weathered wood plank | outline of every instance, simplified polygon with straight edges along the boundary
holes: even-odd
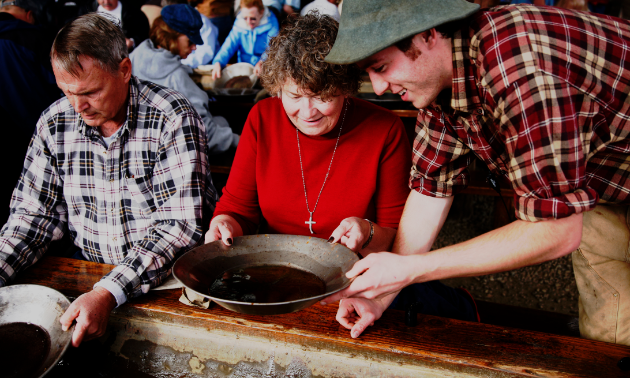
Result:
[[[259,316],[234,313],[215,305],[206,310],[189,307],[178,302],[179,290],[153,291],[115,310],[117,316],[145,317],[171,323],[216,329],[243,335],[253,335],[295,344],[370,357],[376,360],[426,364],[449,370],[471,372],[478,371],[480,375],[502,376],[506,375],[531,376],[619,377],[628,376],[616,367],[617,360],[630,355],[630,347],[570,337],[420,315],[418,327],[405,327],[403,313],[399,311],[387,311],[381,319],[358,339],[349,338],[349,333],[335,321],[336,305],[315,305],[296,313],[271,316]],[[34,283],[52,287],[69,296],[76,296],[90,289],[113,266],[48,256],[22,275],[16,283]]]

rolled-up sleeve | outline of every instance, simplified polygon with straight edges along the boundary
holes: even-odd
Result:
[[[416,137],[413,143],[412,158],[412,165],[409,183],[410,188],[424,195],[435,197],[447,197],[452,196],[466,188],[468,181],[466,169],[471,162],[470,151],[462,141],[452,135],[444,123],[440,112],[434,109],[424,109],[419,111],[416,123]]]
[[[516,195],[515,208],[517,217],[524,220],[533,221],[562,218],[591,210],[596,206],[600,196],[590,184],[596,184],[597,178],[587,172],[587,165],[595,163],[597,159],[588,159],[602,152],[590,142],[595,128],[603,128],[607,123],[606,110],[584,93],[564,81],[543,72],[538,71],[517,81],[496,96],[500,97],[497,109],[504,134],[512,136],[506,140],[507,153],[510,158],[509,175]],[[607,162],[595,169],[605,176]]]

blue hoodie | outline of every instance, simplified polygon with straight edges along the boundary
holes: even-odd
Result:
[[[267,48],[270,39],[278,34],[279,28],[278,19],[266,7],[262,19],[256,28],[250,29],[240,13],[235,20],[234,25],[228,36],[213,60],[212,64],[219,63],[223,69],[237,50],[238,52],[238,62],[245,62],[256,65]]]

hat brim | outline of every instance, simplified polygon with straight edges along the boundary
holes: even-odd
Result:
[[[197,34],[187,34],[187,35],[191,42],[195,44],[196,45],[203,45],[204,43],[199,33],[195,33]]]
[[[363,0],[345,0],[338,33],[332,49],[324,61],[334,64],[348,64],[360,61],[390,46],[403,39],[452,21],[461,20],[477,12],[480,5],[462,0],[413,0],[388,2]]]

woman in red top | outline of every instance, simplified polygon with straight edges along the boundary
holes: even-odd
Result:
[[[360,86],[360,69],[354,65],[334,65],[323,62],[337,35],[337,23],[330,17],[310,14],[303,17],[288,20],[279,35],[270,42],[267,58],[262,67],[261,82],[274,97],[258,102],[250,112],[241,137],[230,175],[206,235],[206,243],[220,239],[227,245],[231,245],[233,237],[257,232],[314,236],[341,243],[364,256],[371,252],[390,251],[409,191],[407,184],[411,165],[411,150],[402,122],[391,112],[351,96]],[[459,292],[435,282],[418,285],[393,306],[404,309],[419,300],[425,303],[420,312],[463,319],[474,318],[472,303]]]
[[[261,76],[262,83],[275,97],[261,101],[254,106],[247,119],[230,175],[206,237],[207,242],[221,238],[228,245],[232,237],[259,232],[314,236],[341,243],[365,256],[368,252],[390,250],[409,190],[407,183],[411,162],[410,146],[400,119],[390,112],[365,101],[350,97],[360,86],[360,70],[354,65],[331,65],[322,62],[336,36],[336,22],[329,18],[309,16],[288,24],[279,37],[272,40]],[[310,48],[298,59],[291,56],[295,48]],[[303,30],[314,31],[295,38]]]

